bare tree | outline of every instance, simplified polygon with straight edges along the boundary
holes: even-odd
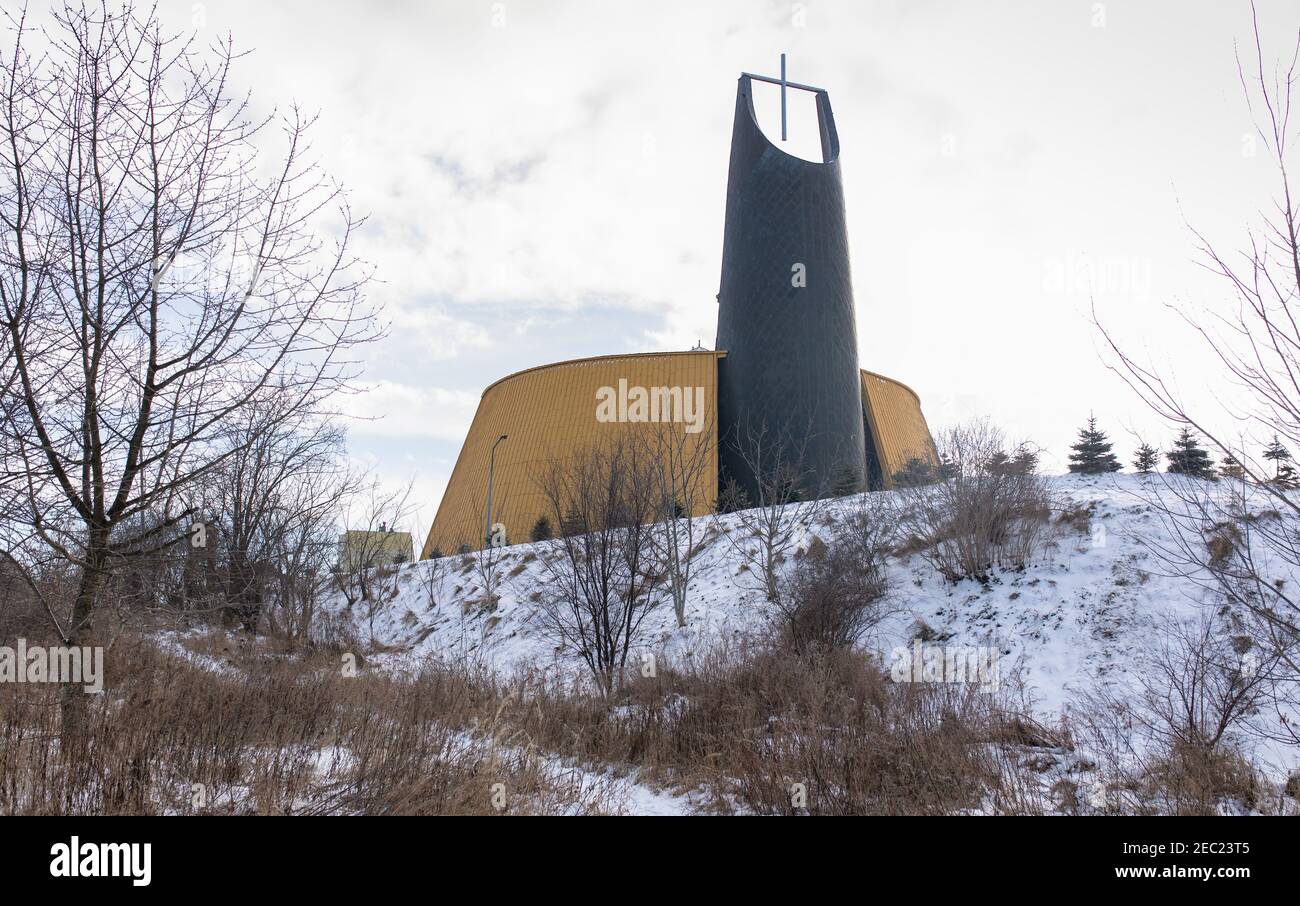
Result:
[[[622,683],[629,651],[640,640],[643,621],[655,604],[654,595],[662,578],[652,539],[656,503],[655,480],[650,476],[655,465],[644,457],[642,447],[625,439],[588,449],[569,459],[553,464],[539,482],[555,521],[565,526],[563,536],[549,543],[555,548],[542,558],[547,579],[539,607],[540,628],[556,645],[583,660],[600,690],[608,695]]]
[[[805,533],[815,524],[826,506],[818,489],[807,487],[812,473],[805,467],[805,448],[811,429],[801,434],[770,429],[765,421],[743,425],[744,436],[734,439],[735,449],[753,478],[754,500],[731,484],[724,491],[719,510],[727,511],[718,515],[718,531],[728,542],[750,575],[755,576],[768,602],[775,602],[778,597],[779,569]],[[735,522],[734,530],[726,528],[725,521]]]
[[[399,590],[400,566],[411,561],[413,548],[412,536],[399,528],[411,515],[410,499],[411,485],[396,489],[384,488],[377,478],[373,478],[367,489],[355,495],[343,511],[343,518],[346,528],[338,550],[338,558],[334,573],[335,582],[350,607],[360,605],[368,627],[371,644],[375,642],[375,620],[395,599]]]
[[[347,468],[344,458],[344,432],[336,423],[304,412],[284,412],[295,400],[276,394],[231,416],[226,441],[232,451],[208,479],[200,508],[211,526],[204,540],[216,546],[223,607],[250,632],[256,632],[268,598],[296,614],[289,622],[301,631],[334,553],[343,502],[358,491],[359,476]],[[190,547],[203,548],[192,537]]]
[[[337,511],[323,504],[331,501],[338,488],[326,479],[317,477],[324,487],[313,487],[309,482],[303,485],[306,500],[278,534],[278,554],[271,559],[276,569],[272,577],[275,609],[271,614],[278,622],[278,628],[291,639],[311,643],[319,605],[333,585],[331,572],[337,550]]]
[[[1155,639],[1143,656],[1145,669],[1140,671],[1142,692],[1147,708],[1138,710],[1137,718],[1146,722],[1149,730],[1165,744],[1213,748],[1248,721],[1263,702],[1273,664],[1258,660],[1239,636],[1234,639],[1230,624],[1219,614],[1210,611],[1191,621],[1164,620],[1157,628]]]
[[[505,555],[505,548],[513,543],[511,527],[502,521],[493,521],[492,525],[487,525],[486,501],[484,497],[484,508],[477,509],[475,519],[477,525],[483,526],[486,532],[479,544],[472,546],[470,555],[472,559],[474,573],[482,592],[482,607],[494,610],[500,598],[498,593],[501,582],[500,567]],[[498,492],[492,502],[494,516],[498,517],[503,512],[508,512],[509,500],[508,493]]]
[[[1255,17],[1253,46],[1245,60],[1238,52],[1238,73],[1259,141],[1275,168],[1278,191],[1272,213],[1261,215],[1260,225],[1248,229],[1241,249],[1227,252],[1200,230],[1191,228],[1205,268],[1222,280],[1229,301],[1221,311],[1176,309],[1181,321],[1221,367],[1221,383],[1238,395],[1217,415],[1239,432],[1232,437],[1215,429],[1216,414],[1187,404],[1173,380],[1131,354],[1109,329],[1096,322],[1111,355],[1110,367],[1163,419],[1202,436],[1221,457],[1232,457],[1237,478],[1215,493],[1201,483],[1170,476],[1144,494],[1165,523],[1166,536],[1141,539],[1175,573],[1198,583],[1249,617],[1249,630],[1265,657],[1278,657],[1285,670],[1274,691],[1281,702],[1300,703],[1300,600],[1290,579],[1300,567],[1300,503],[1267,459],[1250,455],[1250,447],[1280,449],[1277,438],[1300,444],[1300,203],[1290,185],[1292,104],[1300,57],[1300,29],[1295,36],[1289,62],[1268,66],[1259,25]],[[1292,731],[1290,740],[1300,743],[1300,733]]]
[[[1223,798],[1247,796],[1254,782],[1249,764],[1237,753],[1244,734],[1254,732],[1270,708],[1271,675],[1278,663],[1260,659],[1231,616],[1211,609],[1190,618],[1167,616],[1158,620],[1136,657],[1126,680],[1085,691],[1070,708],[1070,723],[1078,740],[1098,763],[1099,782],[1105,789],[1108,810],[1130,813],[1215,813]]]
[[[361,298],[367,272],[348,250],[357,220],[340,189],[313,163],[307,139],[312,120],[297,111],[251,120],[248,99],[231,95],[228,78],[238,56],[227,39],[204,51],[193,37],[167,37],[155,15],[70,0],[53,13],[51,29],[37,36],[21,11],[6,14],[14,40],[0,67],[0,353],[5,473],[22,472],[22,522],[32,538],[80,569],[80,584],[69,611],[50,615],[66,643],[81,642],[122,556],[146,554],[194,516],[185,491],[217,469],[233,449],[226,441],[232,417],[274,391],[285,399],[284,418],[304,410],[322,411],[355,371],[348,353],[377,330]],[[148,535],[123,540],[122,529],[146,510],[156,515]],[[273,168],[261,150],[277,123],[285,149]],[[75,696],[65,702],[65,716],[77,709]]]
[[[709,424],[696,433],[685,432],[679,424],[664,421],[638,434],[633,442],[641,446],[641,455],[650,465],[648,478],[652,485],[656,522],[650,536],[657,560],[662,563],[678,626],[686,626],[686,605],[693,572],[697,565],[697,545],[701,539],[703,521],[693,517],[696,512],[710,507],[716,494],[716,479],[713,466],[716,450],[709,438],[713,436]]]
[[[835,513],[826,541],[818,536],[792,570],[778,582],[778,597],[771,607],[781,641],[801,654],[854,646],[893,611],[886,600],[888,591],[887,560],[896,535],[891,514],[879,495],[863,494],[850,499]]]
[[[1050,516],[1055,503],[1043,477],[1034,472],[1029,446],[1021,444],[1015,457],[1008,457],[1003,433],[984,419],[941,432],[938,445],[942,465],[938,479],[927,484],[901,484],[892,495],[893,517],[900,534],[914,544],[920,556],[951,582],[970,577],[984,581],[994,569],[1023,569],[1038,555],[1051,534]]]
[[[443,582],[447,574],[447,557],[439,554],[424,561],[422,565],[421,584],[427,595],[427,607],[432,610],[437,608],[442,591]]]

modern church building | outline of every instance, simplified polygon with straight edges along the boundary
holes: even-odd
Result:
[[[693,516],[710,512],[726,482],[733,481],[753,499],[764,469],[796,464],[801,480],[813,494],[855,488],[884,489],[909,459],[935,460],[934,445],[916,394],[901,382],[860,368],[837,132],[826,90],[756,75],[742,74],[738,84],[728,180],[716,349],[581,358],[529,369],[497,380],[484,393],[422,551],[422,557],[485,544],[490,492],[492,523],[504,526],[509,543],[521,542],[548,508],[539,481],[551,464],[616,438],[620,432],[681,429],[690,444],[703,444],[710,466],[688,498]],[[786,154],[764,135],[757,122],[751,90],[754,79],[815,93],[822,153],[821,163]]]

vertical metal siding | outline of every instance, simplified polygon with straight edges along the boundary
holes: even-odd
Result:
[[[892,476],[903,467],[909,458],[918,458],[932,463],[937,462],[937,452],[917,395],[906,385],[870,371],[861,370],[863,408],[877,446],[877,454],[886,488],[892,487]]]
[[[570,361],[534,368],[502,379],[485,390],[420,556],[426,559],[435,547],[449,555],[465,543],[475,550],[483,545],[490,447],[502,433],[510,437],[497,448],[492,505],[492,522],[505,524],[510,543],[526,542],[534,524],[549,509],[538,483],[550,463],[626,431],[647,427],[640,423],[603,423],[596,420],[596,394],[599,387],[617,387],[620,377],[633,387],[704,387],[706,430],[694,436],[711,447],[711,462],[695,495],[694,516],[707,513],[716,496],[717,454],[717,361],[724,352],[705,351],[613,356]]]
[[[525,541],[538,517],[548,510],[538,482],[551,462],[622,432],[644,427],[638,424],[596,422],[596,389],[603,386],[616,387],[620,378],[628,379],[629,385],[704,387],[707,430],[697,436],[710,446],[710,466],[695,496],[694,516],[708,512],[716,493],[717,459],[717,365],[724,352],[705,351],[600,357],[559,363],[520,372],[492,385],[485,391],[420,556],[427,558],[435,547],[452,554],[462,543],[477,549],[483,540],[488,458],[493,441],[504,432],[511,438],[498,447],[493,493],[493,521],[505,524],[511,544]],[[864,415],[870,425],[886,487],[909,458],[938,459],[917,395],[901,383],[866,370],[860,372]]]

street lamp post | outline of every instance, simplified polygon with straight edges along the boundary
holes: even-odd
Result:
[[[494,464],[496,449],[501,442],[507,439],[508,435],[502,434],[494,443],[491,449],[490,456],[487,496],[487,512],[485,522],[485,546],[491,546],[491,517],[493,482]]]

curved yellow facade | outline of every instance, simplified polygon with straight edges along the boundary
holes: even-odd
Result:
[[[691,494],[693,515],[705,514],[716,500],[717,450],[717,362],[726,352],[692,351],[608,356],[567,361],[517,372],[490,385],[484,393],[423,548],[421,558],[428,558],[435,549],[451,554],[464,545],[478,549],[485,539],[488,472],[491,446],[504,433],[509,438],[498,445],[493,472],[492,522],[505,525],[508,543],[526,542],[535,523],[548,509],[540,484],[549,463],[569,452],[582,450],[647,424],[618,419],[617,400],[621,386],[631,395],[635,389],[678,388],[700,393],[704,411],[688,413],[699,418],[701,430],[687,435],[695,442],[707,444],[711,462],[696,493]],[[611,396],[600,391],[614,391],[614,420],[597,408]]]
[[[933,440],[921,408],[919,396],[909,387],[897,381],[864,369],[861,373],[863,407],[869,434],[886,488],[893,487],[892,476],[913,458],[937,464],[937,454]]]
[[[692,408],[688,415],[698,420],[700,431],[687,434],[692,443],[705,444],[710,463],[691,498],[692,515],[705,515],[716,501],[718,465],[718,360],[727,354],[723,351],[692,351],[608,356],[567,361],[521,371],[495,382],[485,390],[420,556],[427,559],[435,550],[448,555],[465,546],[477,550],[486,538],[486,509],[489,463],[492,446],[503,433],[509,437],[497,446],[493,478],[491,522],[505,525],[508,544],[525,542],[538,518],[549,510],[539,483],[551,462],[644,427],[647,422],[620,418],[617,400],[633,396],[635,389],[675,388],[702,401],[702,412]],[[886,487],[891,485],[890,477],[912,457],[935,461],[934,446],[916,393],[901,383],[866,370],[861,371],[863,408],[867,432]]]

